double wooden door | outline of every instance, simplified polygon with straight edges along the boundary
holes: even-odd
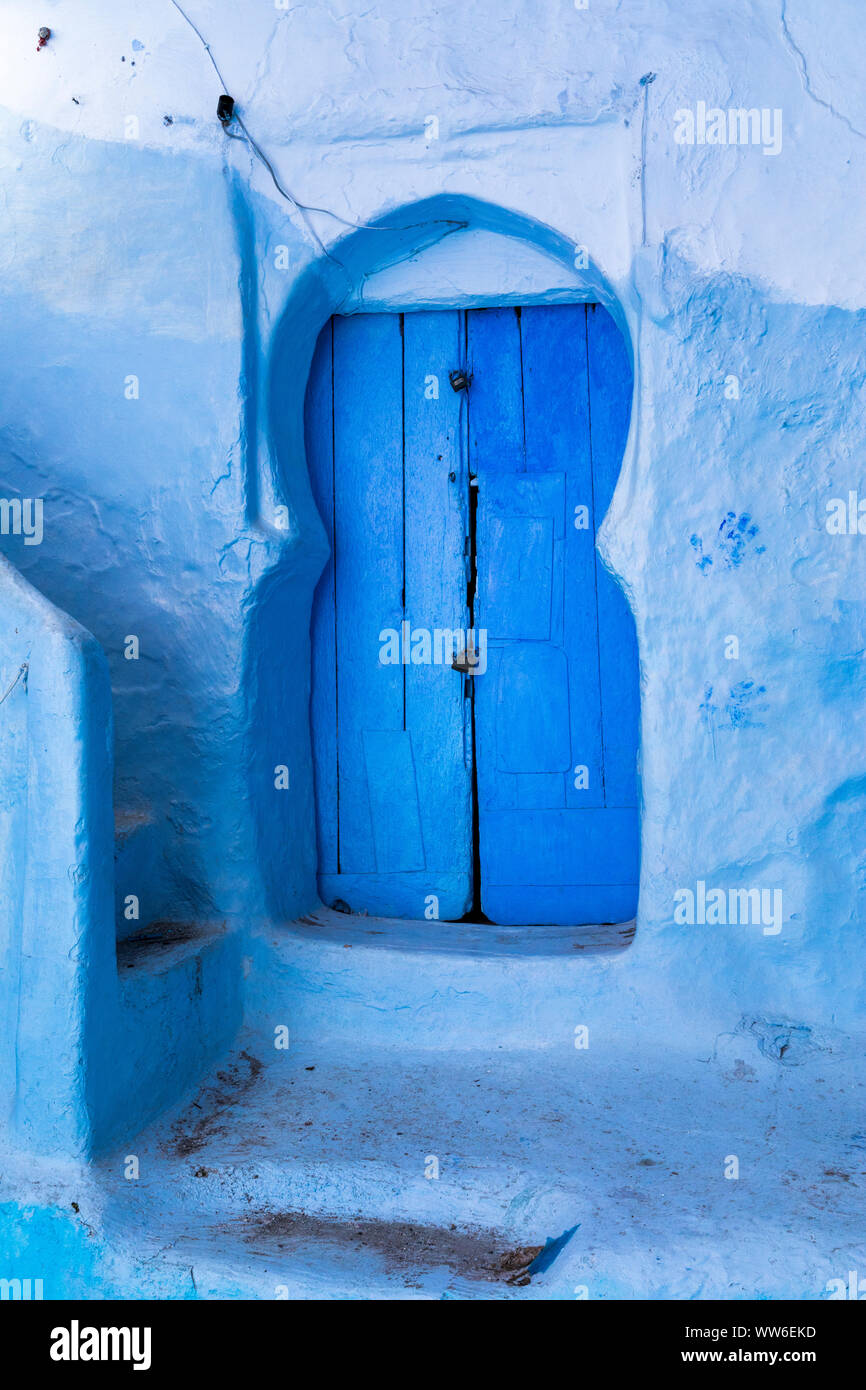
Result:
[[[632,377],[623,340],[607,312],[595,305],[335,317],[322,331],[314,357],[306,403],[306,443],[314,494],[329,537],[332,555],[317,589],[312,622],[313,674],[311,707],[321,899],[373,915],[457,919],[466,914],[510,924],[626,921],[636,910],[639,844],[637,800],[638,662],[633,621],[624,596],[596,553],[595,534],[613,494],[628,427]]]

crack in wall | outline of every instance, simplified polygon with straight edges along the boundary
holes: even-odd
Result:
[[[866,133],[855,126],[847,116],[838,110],[829,102],[817,95],[812,86],[805,55],[792,36],[787,17],[787,0],[782,0],[780,19],[782,34],[786,46],[791,53],[798,67],[804,92],[811,100],[845,125],[857,138],[866,139]]]

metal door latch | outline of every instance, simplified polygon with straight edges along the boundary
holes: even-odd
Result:
[[[452,660],[452,669],[463,674],[473,674],[478,666],[480,658],[479,655],[471,645],[469,648],[462,650],[455,654]]]

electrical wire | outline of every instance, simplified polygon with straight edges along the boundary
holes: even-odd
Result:
[[[24,661],[21,665],[16,675],[6,690],[0,698],[0,706],[5,701],[15,688],[28,669],[28,663]]]
[[[268,173],[276,189],[302,216],[305,224],[323,253],[347,274],[346,267],[328,250],[318,232],[310,220],[308,214],[315,213],[329,217],[351,229],[365,231],[402,232],[439,225],[448,226],[453,230],[465,229],[469,225],[465,220],[444,218],[431,219],[424,222],[396,225],[359,223],[343,217],[330,209],[303,203],[290,192],[279,179],[270,160],[248,129],[240,115],[235,111],[232,118],[243,132],[243,136],[234,135],[226,126],[225,132],[229,139],[245,141]],[[213,55],[210,45],[196,25],[177,0],[170,1],[200,40],[220,81],[224,93],[228,94],[228,86]]]

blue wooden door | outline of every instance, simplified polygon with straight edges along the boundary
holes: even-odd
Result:
[[[336,317],[320,335],[312,368],[306,408],[306,442],[314,494],[331,543],[331,559],[317,589],[312,625],[313,659],[312,715],[320,890],[324,903],[342,902],[356,912],[414,918],[460,919],[472,901],[472,838],[471,707],[445,641],[440,638],[439,663],[428,660],[424,635],[465,630],[467,623],[466,554],[468,480],[465,459],[465,401],[450,388],[449,372],[464,354],[464,318],[458,312]]]
[[[633,620],[625,598],[597,554],[594,535],[610,504],[627,438],[632,376],[623,339],[606,310],[592,305],[476,311],[468,315],[470,469],[478,490],[476,546],[479,565],[474,620],[487,634],[487,672],[474,682],[481,904],[488,918],[499,923],[580,923],[628,920],[636,911],[638,874],[637,756],[639,705],[637,648]]]
[[[313,489],[333,551],[314,606],[312,719],[316,782],[320,893],[324,901],[383,915],[456,919],[467,913],[501,923],[579,923],[628,919],[636,908],[638,856],[636,763],[638,718],[637,652],[633,623],[623,595],[596,555],[595,533],[612,497],[628,427],[631,375],[623,341],[607,313],[595,305],[334,318],[319,338],[307,396],[306,434]],[[452,668],[450,649],[432,650],[434,633],[454,634],[454,649],[474,646],[485,658],[471,678]],[[470,373],[469,389],[452,390],[449,373],[462,367]]]

